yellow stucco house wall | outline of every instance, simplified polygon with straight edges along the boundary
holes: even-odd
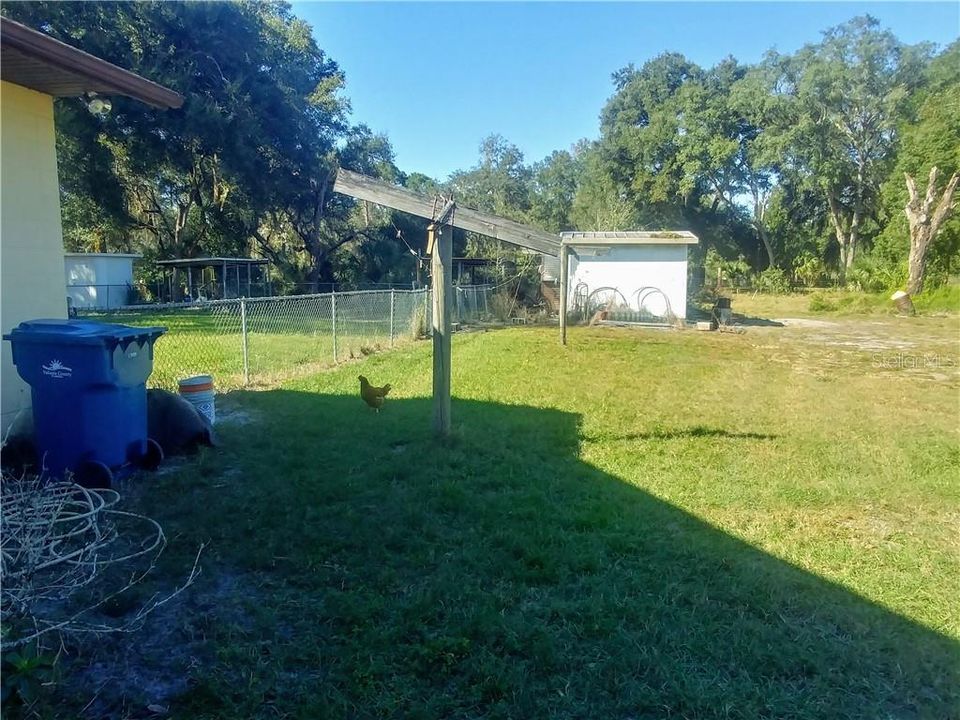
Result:
[[[0,327],[5,334],[24,320],[43,317],[66,318],[66,302],[64,284],[64,262],[54,126],[53,97],[7,82],[0,82]],[[19,377],[13,364],[10,343],[3,341],[0,371],[0,427],[3,433],[20,411],[30,406],[30,389]]]
[[[5,335],[26,319],[67,317],[64,255],[54,121],[54,97],[73,98],[100,96],[124,96],[160,109],[180,109],[185,99],[178,93],[6,17],[0,16],[0,161],[0,329]],[[21,381],[13,364],[10,342],[0,344],[0,438],[31,403],[29,387]]]

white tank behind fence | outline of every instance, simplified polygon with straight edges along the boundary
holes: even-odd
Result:
[[[211,425],[215,424],[215,395],[212,375],[200,375],[184,379],[179,381],[179,391],[181,396],[187,400],[203,415],[209,420]]]

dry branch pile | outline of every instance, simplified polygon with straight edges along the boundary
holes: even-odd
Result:
[[[199,572],[199,553],[185,582],[166,596],[153,595],[133,616],[116,623],[90,620],[90,613],[140,583],[152,570],[167,541],[160,525],[147,516],[117,509],[120,497],[114,490],[90,490],[70,481],[47,482],[42,478],[4,474],[0,488],[0,610],[5,621],[0,646],[4,651],[38,640],[49,633],[112,632],[136,629],[148,613],[172,599],[192,583]]]

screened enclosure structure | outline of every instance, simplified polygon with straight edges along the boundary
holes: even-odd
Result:
[[[264,259],[213,257],[157,261],[156,265],[163,270],[163,279],[157,286],[158,300],[162,302],[188,302],[198,300],[231,299],[243,297],[265,297],[273,295],[269,272],[269,261]]]

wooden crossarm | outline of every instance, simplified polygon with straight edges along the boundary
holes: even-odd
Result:
[[[451,201],[444,206],[441,216],[448,212],[447,207],[451,205],[453,226],[552,256],[558,256],[560,251],[560,238],[554,234],[501,217],[456,204]],[[341,168],[337,174],[334,186],[335,191],[358,199],[370,201],[382,206],[408,213],[434,221],[435,199],[384,182],[370,177]]]

